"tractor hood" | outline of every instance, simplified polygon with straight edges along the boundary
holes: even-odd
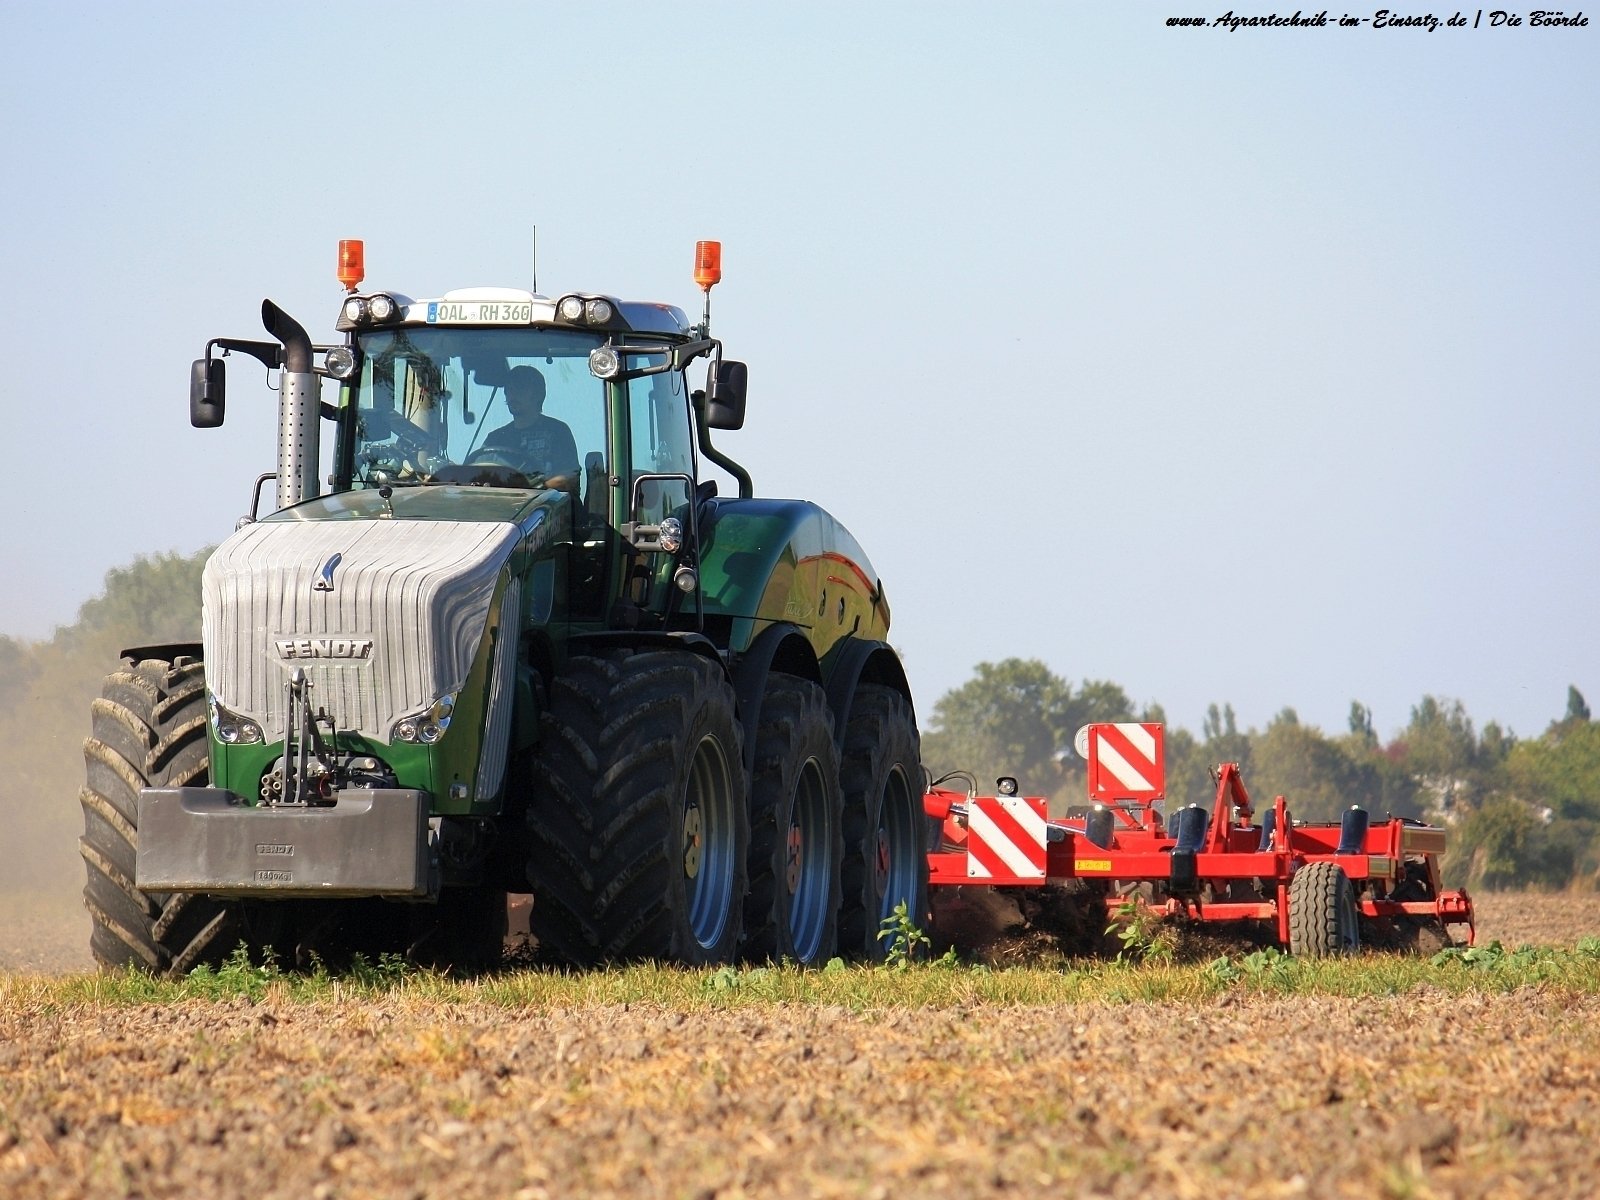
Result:
[[[204,568],[202,630],[208,686],[216,703],[259,724],[269,742],[282,737],[290,672],[301,667],[312,685],[311,706],[328,712],[338,727],[380,742],[392,741],[395,724],[463,687],[480,648],[502,571],[523,539],[545,522],[539,493],[467,488],[394,489],[392,520],[377,492],[348,493],[307,502],[241,529],[221,544]]]

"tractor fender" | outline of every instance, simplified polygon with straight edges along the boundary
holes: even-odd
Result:
[[[748,650],[736,657],[732,664],[731,673],[737,697],[740,720],[744,733],[744,759],[748,778],[753,778],[757,730],[768,677],[775,670],[822,684],[822,675],[809,641],[802,630],[790,623],[782,622],[770,625],[757,636]]]
[[[716,663],[727,673],[727,669],[719,651],[712,641],[701,633],[639,630],[574,633],[568,641],[571,649],[601,653],[608,649],[657,650],[671,650],[696,653]]]
[[[889,687],[901,694],[915,713],[908,682],[898,655],[890,645],[880,641],[850,638],[837,645],[829,670],[826,687],[828,702],[835,720],[835,739],[842,752],[847,725],[858,686],[864,682]]]
[[[203,657],[203,646],[197,642],[181,642],[130,647],[120,651],[121,657],[131,659],[137,662],[149,659],[158,659],[172,662],[184,657],[200,661]]]

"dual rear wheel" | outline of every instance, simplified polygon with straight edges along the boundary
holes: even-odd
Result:
[[[719,664],[689,652],[647,650],[574,657],[555,682],[544,713],[527,820],[527,876],[534,894],[529,927],[546,958],[577,965],[652,958],[695,965],[743,959],[817,964],[837,954],[882,958],[879,927],[901,901],[919,921],[926,908],[926,855],[917,733],[909,704],[894,690],[865,684],[858,690],[840,751],[825,696],[811,681],[776,672],[769,680],[756,733],[753,780],[746,784],[742,737],[733,691]]]

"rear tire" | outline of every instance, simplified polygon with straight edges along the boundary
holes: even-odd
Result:
[[[1298,957],[1322,958],[1354,953],[1360,948],[1359,913],[1351,880],[1337,864],[1329,862],[1312,862],[1299,867],[1290,882],[1288,898],[1291,953]]]
[[[1361,919],[1361,935],[1363,944],[1410,955],[1428,957],[1452,944],[1446,928],[1438,918],[1404,914],[1390,918]],[[1404,863],[1404,878],[1389,894],[1388,899],[1410,902],[1433,900],[1435,895],[1426,865],[1419,862]]]
[[[750,886],[745,905],[745,928],[750,932],[744,956],[755,961],[790,961],[807,966],[826,961],[835,954],[841,891],[842,813],[838,760],[831,715],[822,689],[812,682],[776,672],[768,680],[760,714],[751,797]]]
[[[86,866],[85,900],[92,922],[90,949],[97,962],[107,968],[133,967],[155,973],[183,974],[199,965],[220,963],[241,940],[238,908],[197,894],[149,894],[135,887],[139,791],[148,786],[201,786],[209,780],[203,664],[181,656],[173,661],[124,659],[124,667],[106,678],[101,697],[92,703],[92,734],[85,741],[86,785],[79,795],[86,825],[79,849]]]
[[[840,774],[844,801],[844,851],[839,946],[843,953],[876,961],[885,959],[890,940],[877,937],[885,921],[902,902],[911,921],[925,931],[929,925],[927,846],[927,822],[924,810],[919,736],[909,702],[898,691],[879,685],[861,684],[854,698],[845,734]]]
[[[685,651],[621,651],[601,657],[574,656],[554,683],[543,723],[526,821],[531,848],[526,873],[534,894],[529,924],[542,956],[581,966],[604,961],[655,958],[687,964],[728,963],[738,950],[747,877],[748,819],[741,736],[734,693],[718,663]]]

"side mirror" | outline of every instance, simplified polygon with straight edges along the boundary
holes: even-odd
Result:
[[[214,428],[223,425],[225,409],[225,362],[220,359],[203,358],[192,362],[190,388],[190,423],[197,428]]]
[[[745,412],[748,373],[746,363],[729,360],[719,360],[712,363],[708,372],[705,411],[705,422],[712,429],[738,430],[742,428]]]

